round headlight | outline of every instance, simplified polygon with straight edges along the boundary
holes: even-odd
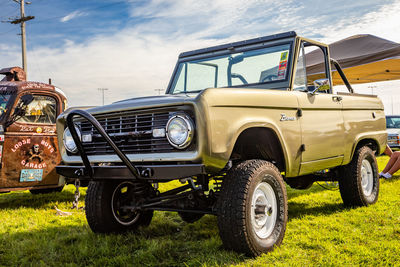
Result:
[[[63,139],[64,145],[67,151],[71,152],[72,153],[76,153],[78,150],[76,145],[74,141],[71,133],[69,128],[68,127],[64,130]],[[81,133],[79,128],[75,126],[76,131],[80,140],[81,140]]]
[[[166,126],[167,138],[171,145],[179,149],[183,149],[190,145],[194,134],[194,130],[193,123],[189,117],[182,115],[176,115],[171,117],[168,122]]]

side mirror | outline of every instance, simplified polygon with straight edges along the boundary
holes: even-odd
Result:
[[[17,106],[15,107],[14,112],[10,117],[5,123],[5,126],[8,127],[20,118],[24,116],[25,115],[27,106],[34,100],[34,98],[31,94],[22,95]]]
[[[316,80],[312,83],[314,84],[314,90],[310,92],[312,93],[310,94],[314,94],[319,91],[329,91],[330,89],[329,79],[325,78]]]
[[[34,98],[31,94],[28,94],[21,96],[20,101],[22,102],[23,106],[26,106],[30,104],[34,99]]]

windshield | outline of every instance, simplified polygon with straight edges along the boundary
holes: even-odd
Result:
[[[236,53],[196,60],[181,62],[178,66],[171,88],[170,92],[174,94],[196,92],[212,87],[216,88],[220,87],[243,86],[268,83],[287,79],[288,62],[290,49],[290,44],[285,44],[254,50]]]
[[[11,95],[10,93],[0,92],[0,118],[6,113],[7,109],[7,105],[10,99]]]
[[[387,117],[386,120],[386,128],[400,128],[400,117]]]

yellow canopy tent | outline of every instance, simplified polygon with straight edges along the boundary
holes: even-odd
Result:
[[[367,83],[400,79],[400,44],[371,35],[364,34],[362,35],[356,35],[333,43],[329,45],[331,58],[339,62],[350,84]],[[316,50],[306,54],[306,60],[307,72],[312,75],[307,77],[311,80],[318,79],[320,75],[324,70],[324,66]],[[332,67],[333,75],[333,84],[337,85],[344,84],[342,80],[333,65]]]

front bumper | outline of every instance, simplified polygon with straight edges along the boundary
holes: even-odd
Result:
[[[183,165],[148,165],[135,166],[139,172],[139,177],[134,176],[130,170],[125,166],[92,166],[92,175],[88,175],[89,171],[85,170],[85,166],[71,166],[61,165],[56,167],[57,173],[65,177],[72,178],[77,178],[81,180],[92,180],[125,179],[130,179],[134,180],[139,179],[144,179],[153,181],[178,179],[205,174],[205,169],[203,164],[185,164]]]

